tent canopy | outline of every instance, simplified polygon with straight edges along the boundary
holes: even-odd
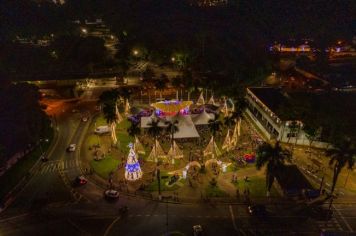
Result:
[[[210,114],[205,111],[205,108],[202,113],[196,115],[192,115],[192,119],[195,125],[205,125],[209,124],[209,120],[210,120],[214,119],[215,115],[214,114]]]

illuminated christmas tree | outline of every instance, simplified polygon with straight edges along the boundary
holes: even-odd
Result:
[[[137,180],[141,178],[142,178],[142,173],[139,162],[138,163],[138,158],[134,150],[134,146],[131,142],[129,145],[130,149],[128,156],[127,161],[125,168],[125,176],[126,180],[133,181]]]

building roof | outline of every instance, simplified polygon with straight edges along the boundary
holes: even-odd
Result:
[[[277,113],[280,107],[287,102],[288,98],[282,94],[282,93],[281,89],[277,88],[267,87],[251,87],[249,88],[248,88],[258,99],[261,102],[272,111],[272,112]]]

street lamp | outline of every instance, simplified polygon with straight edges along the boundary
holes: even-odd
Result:
[[[133,50],[133,53],[136,57],[139,53],[138,50]]]
[[[175,62],[176,58],[175,60],[175,57],[172,57],[171,60],[173,62]]]
[[[81,30],[82,33],[87,34],[88,33],[87,29],[83,28]]]

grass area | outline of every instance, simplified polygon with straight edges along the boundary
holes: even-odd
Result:
[[[249,181],[245,183],[245,181],[240,179],[235,185],[239,190],[241,195],[246,187],[248,187],[251,196],[258,197],[266,196],[266,181],[264,176],[252,176],[254,177],[249,177]],[[276,189],[272,186],[270,195],[273,196],[279,196],[279,195]]]
[[[28,172],[33,166],[42,154],[41,151],[40,147],[38,145],[32,152],[28,154],[20,160],[5,173],[0,179],[0,200],[19,183],[20,180],[28,174]],[[53,131],[49,136],[49,142],[46,142],[42,143],[42,147],[44,152],[46,152],[50,145],[53,139]]]
[[[209,185],[205,190],[206,197],[227,197],[228,195],[227,193],[222,190],[217,186],[213,186]]]
[[[97,117],[96,122],[96,126],[102,126],[107,125],[106,119],[104,118],[103,114],[101,114]]]
[[[169,182],[171,175],[168,175],[167,172],[161,172],[161,177],[164,176],[168,176],[168,178],[164,179],[161,178],[161,191],[174,191],[180,188],[181,187],[176,184],[174,184],[174,185],[170,187],[165,184],[168,182]],[[156,178],[152,183],[145,188],[145,190],[150,191],[158,191],[158,181]],[[179,182],[183,184],[185,184],[185,180],[182,179],[177,182]]]
[[[118,142],[119,140],[121,150],[122,150],[126,153],[128,153],[129,149],[128,145],[130,142],[134,142],[134,138],[130,136],[127,132],[127,130],[130,126],[130,121],[129,121],[126,119],[125,119],[117,125],[117,129],[116,127],[117,133],[116,131]]]
[[[88,147],[89,145],[90,147],[99,143],[100,141],[99,139],[101,138],[96,135],[89,135],[87,138]]]
[[[96,173],[100,176],[106,179],[107,178],[108,178],[110,172],[116,170],[118,165],[120,162],[120,160],[114,159],[112,156],[108,155],[105,159],[98,161],[92,160],[90,163],[91,168],[93,169],[95,173]]]

